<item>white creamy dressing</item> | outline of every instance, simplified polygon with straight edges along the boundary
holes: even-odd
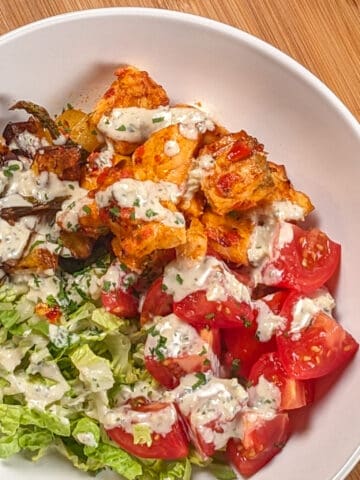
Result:
[[[93,433],[89,432],[83,432],[81,433],[77,433],[75,436],[76,440],[80,443],[87,446],[95,448],[98,446],[98,443]]]
[[[9,186],[7,190],[7,195],[18,194],[25,198],[32,198],[39,203],[44,204],[48,203],[56,198],[66,197],[70,195],[71,191],[66,183],[60,180],[57,175],[52,172],[42,171],[38,176],[31,170],[22,171],[17,169],[12,175],[9,180]]]
[[[293,307],[292,312],[292,320],[289,332],[294,340],[298,340],[300,337],[301,331],[310,326],[314,317],[318,312],[322,311],[331,316],[332,311],[335,307],[335,301],[327,289],[321,288],[314,293],[311,297],[303,297],[298,300]]]
[[[78,228],[79,224],[79,217],[88,215],[88,206],[94,201],[87,196],[88,190],[82,188],[78,185],[78,181],[77,184],[71,191],[68,197],[62,204],[61,210],[58,211],[56,215],[56,222],[60,227],[66,231],[72,232],[76,232]]]
[[[103,419],[103,424],[106,429],[110,429],[116,427],[120,427],[130,434],[134,434],[134,426],[139,425],[144,425],[152,432],[164,436],[171,432],[172,427],[178,420],[176,409],[173,404],[169,404],[165,407],[155,412],[141,412],[132,409],[131,405],[127,405],[127,404],[107,411]]]
[[[271,208],[272,213],[278,220],[283,222],[300,221],[304,220],[305,213],[303,207],[288,200],[284,200],[280,201],[276,201],[272,203]]]
[[[193,159],[191,167],[184,187],[183,200],[188,204],[199,189],[204,178],[211,174],[215,165],[215,160],[212,155],[207,154],[203,154],[197,158]]]
[[[48,350],[45,348],[39,352],[32,353],[30,357],[30,365],[26,372],[21,372],[7,376],[7,379],[10,383],[10,387],[4,387],[4,393],[7,394],[23,393],[28,406],[32,408],[43,410],[50,404],[63,398],[66,392],[70,390],[70,386],[68,385],[56,363],[51,360]],[[40,374],[44,381],[31,381],[28,375]],[[50,381],[47,384],[46,380]]]
[[[50,145],[45,138],[40,138],[26,130],[16,135],[10,144],[9,147],[10,150],[21,150],[26,153],[33,157],[34,157],[36,153],[39,149]]]
[[[129,286],[133,285],[137,280],[139,276],[135,273],[130,271],[117,260],[115,260],[109,267],[105,274],[100,278],[100,284],[103,291],[108,292],[120,289],[126,292]]]
[[[256,386],[253,386],[248,389],[249,399],[249,407],[260,413],[263,416],[269,419],[273,418],[278,410],[280,406],[281,402],[281,394],[280,390],[273,382],[269,382],[263,375],[261,375]]]
[[[113,166],[112,160],[114,156],[115,151],[114,150],[113,144],[108,140],[106,140],[106,147],[105,147],[100,151],[98,156],[96,157],[95,162],[96,166],[100,169],[108,168]]]
[[[180,151],[180,147],[177,141],[175,140],[169,140],[165,142],[164,147],[164,152],[168,157],[172,157],[177,155]]]
[[[20,365],[21,361],[25,354],[27,350],[23,347],[14,345],[12,341],[4,343],[0,347],[0,367],[8,372],[13,372],[18,365]],[[29,345],[28,349],[31,348],[32,345]]]
[[[121,389],[119,393],[116,397],[116,403],[118,407],[126,403],[130,400],[135,398],[142,397],[146,398],[152,401],[162,401],[165,390],[160,387],[154,388],[150,383],[143,381],[139,381],[132,385],[122,385]]]
[[[197,430],[207,443],[213,443],[217,450],[223,448],[234,434],[236,430],[239,415],[246,407],[248,395],[245,389],[238,383],[237,379],[221,379],[205,375],[206,383],[198,386],[199,378],[196,374],[189,374],[182,378],[179,386],[169,393],[175,400],[180,410],[191,426],[193,436]],[[216,423],[217,429],[208,427],[212,422]],[[192,439],[196,442],[196,438]]]
[[[59,325],[51,324],[50,322],[49,327],[49,338],[51,342],[58,348],[64,348],[78,341],[79,338],[77,334],[70,333],[66,327]]]
[[[271,247],[274,231],[274,224],[270,222],[263,225],[256,225],[253,230],[251,234],[249,242],[249,246],[247,252],[248,259],[251,265],[255,267],[261,265],[264,259],[269,257],[271,251]]]
[[[26,217],[23,217],[13,225],[11,225],[4,219],[0,218],[0,264],[4,263],[10,260],[17,260],[21,258],[32,234],[34,226]]]
[[[134,208],[134,219],[159,222],[165,225],[175,228],[183,228],[185,224],[184,216],[179,212],[174,212],[164,207],[160,201],[169,201],[175,204],[178,202],[181,194],[177,185],[170,182],[163,181],[156,183],[149,180],[142,181],[126,178],[112,184],[105,191],[100,191],[95,195],[95,199],[99,207],[106,207],[114,200],[119,207],[126,208]]]
[[[202,355],[204,359],[210,361],[212,367],[217,370],[218,362],[213,353],[210,345],[201,338],[196,329],[187,323],[182,321],[173,313],[165,317],[156,317],[150,328],[145,345],[144,352],[145,357],[153,357],[158,359],[157,352],[165,358],[176,358],[188,355]]]
[[[98,130],[103,133],[106,137],[116,141],[124,141],[132,143],[142,143],[148,139],[152,133],[174,124],[179,124],[179,130],[181,135],[189,139],[196,140],[199,134],[214,129],[214,123],[204,112],[194,107],[175,107],[163,106],[156,109],[147,109],[138,107],[114,108],[108,116],[104,115],[101,118],[97,126]]]
[[[174,296],[174,301],[179,302],[188,295],[196,291],[202,290],[206,290],[206,296],[209,301],[225,301],[229,295],[240,302],[250,303],[251,299],[250,292],[247,286],[243,284],[230,272],[225,263],[213,257],[207,256],[201,262],[196,261],[190,264],[186,261],[180,260],[176,260],[168,264],[164,270],[163,284],[167,287],[166,292]]]
[[[11,283],[18,285],[24,285],[27,289],[27,293],[24,294],[25,298],[35,304],[39,302],[44,302],[45,304],[47,296],[52,296],[56,298],[59,292],[60,283],[59,278],[53,275],[53,272],[51,272],[51,276],[30,274],[28,273],[18,273],[11,275]]]
[[[276,332],[284,328],[286,324],[286,319],[278,315],[274,314],[265,301],[260,299],[253,302],[254,309],[257,311],[257,315],[256,319],[257,325],[257,330],[256,335],[260,342],[265,342],[269,341]]]

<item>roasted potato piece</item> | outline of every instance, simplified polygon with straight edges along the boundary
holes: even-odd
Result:
[[[206,202],[204,195],[201,191],[197,191],[193,196],[190,201],[188,200],[181,199],[180,203],[177,206],[182,213],[187,217],[185,218],[191,218],[195,217],[196,218],[200,217],[203,213]]]
[[[240,213],[241,212],[222,216],[218,215],[211,211],[207,211],[201,218],[208,240],[209,249],[220,255],[225,260],[240,265],[248,265],[248,261],[247,252],[249,245],[250,238],[254,225],[250,218]]]
[[[58,262],[58,256],[55,254],[44,248],[36,248],[31,251],[19,260],[13,268],[12,272],[23,270],[30,271],[34,273],[40,273],[45,271],[49,269],[56,269]]]
[[[207,251],[207,235],[203,224],[198,219],[194,218],[191,222],[189,227],[186,231],[186,243],[185,243],[177,248],[177,254],[181,257],[194,260],[199,260],[205,256]]]
[[[131,66],[118,68],[115,73],[117,78],[96,105],[91,117],[91,121],[94,126],[97,126],[102,116],[107,115],[115,108],[138,107],[149,109],[155,109],[161,106],[165,106],[169,104],[169,100],[164,89],[150,78],[147,72],[141,71]],[[130,155],[139,144],[123,141],[119,141],[114,144],[117,153],[125,155]]]
[[[63,246],[70,250],[73,257],[77,259],[85,259],[90,256],[92,251],[95,240],[81,233],[75,232],[69,232],[61,231],[60,235],[60,239]]]
[[[82,166],[81,152],[78,147],[70,146],[50,146],[43,148],[36,153],[32,167],[32,168],[37,175],[44,171],[53,172],[62,180],[66,180],[73,181],[80,180],[81,174],[81,164]]]
[[[314,208],[309,197],[305,194],[301,192],[294,189],[291,182],[287,176],[285,167],[282,165],[278,165],[272,162],[268,162],[272,178],[274,183],[274,187],[271,191],[266,200],[266,202],[281,201],[287,200],[302,207],[304,212],[304,216],[308,215]]]
[[[233,210],[245,210],[255,207],[258,203],[269,195],[273,186],[273,181],[268,163],[261,144],[254,138],[242,132],[226,135],[216,142],[208,145],[201,150],[201,154],[211,154],[215,160],[215,166],[211,174],[205,177],[202,182],[202,188],[213,211],[221,215],[225,214]]]
[[[73,109],[67,109],[62,114],[57,117],[56,122],[60,129],[66,134],[68,134],[73,142],[83,147],[86,151],[91,152],[93,151],[101,145],[101,143],[98,139],[97,132],[91,122],[89,115],[79,110]]]
[[[179,185],[183,184],[186,180],[193,156],[199,144],[199,140],[192,140],[184,137],[180,134],[178,125],[171,125],[152,134],[148,140],[141,146],[136,149],[132,157],[134,174],[135,178],[139,180],[166,181]],[[174,154],[177,150],[179,152]]]

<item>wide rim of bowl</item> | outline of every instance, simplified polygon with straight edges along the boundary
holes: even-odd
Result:
[[[329,103],[358,138],[360,143],[360,124],[355,117],[340,99],[336,96],[334,92],[314,74],[288,55],[272,45],[252,35],[237,28],[209,18],[193,14],[170,10],[155,8],[131,7],[120,7],[111,7],[82,10],[60,14],[36,21],[17,28],[0,36],[0,47],[13,40],[29,33],[61,23],[86,18],[112,16],[130,16],[139,15],[147,17],[159,17],[175,21],[194,24],[234,37],[253,49],[258,51],[289,70],[304,81]],[[330,480],[344,480],[360,460],[360,444],[339,470]]]

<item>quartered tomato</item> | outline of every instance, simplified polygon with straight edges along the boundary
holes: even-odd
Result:
[[[274,383],[280,389],[281,399],[280,410],[287,410],[299,408],[305,406],[312,397],[312,392],[313,387],[312,383],[298,380],[289,377],[283,366],[276,351],[262,355],[256,362],[251,369],[249,376],[249,380],[254,386],[259,382],[259,377],[263,375],[267,381]]]
[[[190,294],[180,301],[174,303],[174,313],[183,320],[198,328],[208,327],[213,328],[225,328],[239,327],[245,324],[253,322],[254,314],[252,308],[247,302],[240,302],[229,296],[225,301],[209,301],[206,296],[206,291],[201,290]]]
[[[332,276],[337,269],[340,259],[341,249],[340,245],[334,242],[324,233],[317,229],[306,231],[295,225],[289,224],[279,224],[277,232],[275,236],[273,247],[273,255],[262,271],[263,281],[266,284],[287,288],[294,289],[303,293],[308,294],[325,284]],[[284,228],[287,229],[286,236],[290,233],[292,237],[291,241],[284,243],[282,237],[284,234]]]
[[[287,414],[283,413],[278,414],[269,421],[252,412],[243,414],[242,420],[243,436],[243,440],[231,439],[227,446],[227,454],[229,459],[241,475],[248,477],[254,474],[273,458],[277,454],[281,451],[289,436],[289,419]]]
[[[205,329],[198,333],[192,326],[176,318],[175,315],[170,315],[161,322],[152,327],[149,331],[144,350],[145,364],[147,370],[159,383],[167,388],[172,389],[178,385],[181,378],[187,374],[212,370],[215,375],[219,375],[219,362],[214,353],[213,347],[219,349],[219,343],[218,333],[209,331]],[[183,343],[183,347],[179,349],[179,339],[186,339]]]
[[[277,336],[278,353],[282,364],[289,375],[294,378],[303,380],[321,377],[328,374],[347,363],[351,359],[358,349],[359,345],[351,335],[334,319],[322,311],[313,312],[310,324],[295,334],[291,331],[291,325],[293,318],[294,309],[297,303],[305,298],[304,296],[293,292],[287,299],[283,306],[281,313],[287,320],[287,329]]]
[[[180,420],[177,415],[176,409],[172,404],[162,403],[154,403],[152,404],[142,405],[132,410],[139,413],[139,419],[138,423],[151,425],[151,424],[164,422],[164,410],[170,408],[172,416],[175,416],[176,420],[169,428],[169,432],[163,435],[155,432],[151,434],[151,445],[144,443],[134,443],[134,436],[130,433],[126,432],[123,428],[117,427],[107,430],[107,433],[111,439],[127,452],[142,458],[149,458],[169,460],[174,460],[187,457],[189,450],[189,443]]]
[[[256,321],[254,321],[235,329],[234,328],[223,330],[222,337],[224,344],[224,348],[225,352],[223,361],[231,376],[237,376],[248,377],[248,375],[252,366],[262,354],[276,350],[276,343],[275,338],[271,338],[268,342],[262,342],[256,337],[257,325]]]
[[[107,272],[103,278],[101,297],[102,304],[107,311],[120,317],[130,318],[138,315],[138,298],[135,290],[133,286],[137,279],[137,275],[129,270],[128,270],[126,266],[115,260],[110,266]]]
[[[146,294],[145,299],[142,306],[141,313],[141,323],[144,324],[149,321],[151,321],[154,316],[165,316],[173,312],[173,297],[165,292],[162,287],[163,283],[163,277],[158,277],[149,288]]]

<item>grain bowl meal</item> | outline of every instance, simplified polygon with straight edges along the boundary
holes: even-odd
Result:
[[[308,195],[295,189],[282,165],[270,160],[263,144],[243,130],[231,133],[201,109],[201,105],[171,104],[166,91],[146,73],[128,65],[117,70],[115,79],[89,114],[68,105],[53,119],[44,107],[22,99],[10,108],[28,112],[24,121],[7,123],[0,148],[0,270],[0,457],[5,458],[20,452],[35,461],[54,448],[80,470],[96,472],[109,468],[125,479],[190,479],[192,466],[203,467],[221,480],[253,475],[283,449],[290,435],[293,411],[311,405],[318,379],[346,365],[357,351],[359,343],[332,317],[335,301],[326,285],[338,269],[341,246],[318,229],[298,226],[314,208]]]

